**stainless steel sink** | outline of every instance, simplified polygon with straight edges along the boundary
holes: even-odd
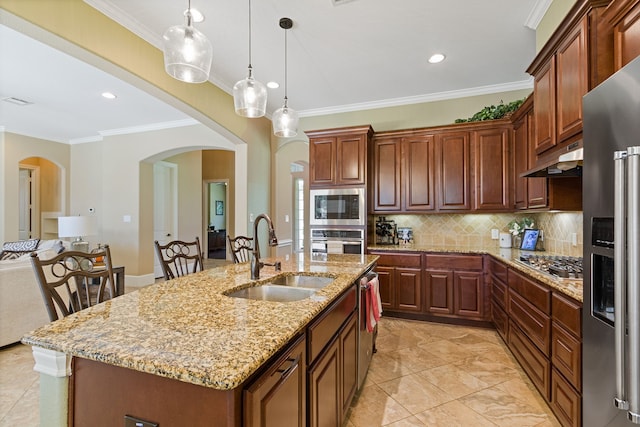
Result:
[[[287,302],[298,301],[309,297],[315,294],[316,290],[314,289],[269,284],[265,284],[260,286],[245,288],[225,295],[232,297],[249,299],[266,301]]]
[[[279,285],[283,286],[299,288],[319,289],[323,288],[332,283],[335,279],[331,277],[307,275],[301,274],[295,274],[293,275],[285,275],[274,278],[269,281],[269,284]]]

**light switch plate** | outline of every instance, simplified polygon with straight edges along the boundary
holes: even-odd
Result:
[[[125,424],[124,422],[124,427],[159,427],[159,424],[157,423],[152,422],[139,419],[135,417],[127,415],[126,414],[124,418]]]
[[[499,230],[497,229],[491,229],[491,239],[495,240],[499,239]]]

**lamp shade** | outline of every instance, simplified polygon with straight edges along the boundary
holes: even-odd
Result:
[[[254,79],[251,73],[251,69],[249,69],[249,75],[247,78],[237,82],[233,87],[234,105],[237,114],[244,117],[255,118],[264,116],[266,111],[267,95],[267,90],[265,85]]]
[[[97,218],[92,216],[68,216],[66,217],[58,217],[58,237],[79,237],[92,235],[96,235],[98,231],[97,222]]]
[[[201,83],[208,80],[212,61],[213,53],[212,45],[204,34],[190,25],[176,25],[167,29],[163,36],[163,48],[165,68],[167,73],[178,80],[190,83]]]
[[[297,130],[299,119],[297,112],[292,109],[287,107],[286,102],[285,105],[274,112],[272,118],[272,123],[274,135],[280,137],[293,137],[297,135]]]

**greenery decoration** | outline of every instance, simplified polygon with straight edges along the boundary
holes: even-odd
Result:
[[[535,223],[533,219],[528,217],[524,217],[519,220],[516,219],[511,221],[507,226],[509,231],[513,236],[517,236],[523,233],[525,229],[530,229],[534,227]]]
[[[521,106],[525,99],[519,99],[506,104],[501,100],[500,105],[493,105],[485,107],[471,117],[466,119],[456,119],[454,123],[460,123],[493,120],[502,118],[506,115],[514,112]]]

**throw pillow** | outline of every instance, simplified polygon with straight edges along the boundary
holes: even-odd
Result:
[[[61,240],[57,240],[53,245],[51,249],[57,254],[58,254],[62,253],[65,249],[65,248],[62,241]]]
[[[17,259],[22,256],[31,253],[31,251],[9,251],[3,250],[0,254],[0,260],[12,260]]]
[[[12,242],[4,242],[2,249],[4,253],[4,251],[17,252],[28,252],[36,250],[41,239],[30,239],[28,240],[23,240]]]

